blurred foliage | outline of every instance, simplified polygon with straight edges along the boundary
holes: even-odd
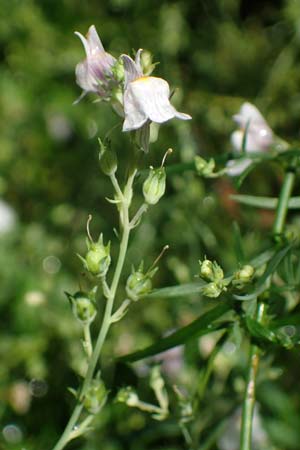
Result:
[[[151,51],[159,63],[155,73],[169,81],[175,89],[173,103],[194,117],[191,123],[171,122],[161,127],[158,138],[145,158],[144,166],[159,164],[166,149],[171,147],[175,150],[167,165],[189,163],[197,153],[205,157],[222,155],[231,151],[229,138],[234,126],[231,118],[246,98],[259,107],[276,133],[291,143],[299,141],[300,91],[300,5],[298,0],[255,1],[235,0],[168,1],[100,0],[0,0],[0,197],[16,211],[17,221],[11,231],[0,233],[0,357],[0,408],[1,426],[0,449],[50,449],[66,423],[73,401],[66,388],[77,384],[84,360],[79,330],[63,292],[72,292],[86,283],[76,253],[84,253],[85,226],[88,214],[93,214],[92,232],[113,241],[113,256],[115,260],[116,239],[112,230],[117,225],[114,207],[104,199],[112,194],[107,178],[101,174],[97,164],[98,136],[102,137],[117,124],[117,130],[110,135],[120,160],[124,161],[129,142],[120,132],[120,120],[106,104],[94,103],[90,97],[72,106],[80,91],[74,80],[74,67],[83,57],[83,49],[73,31],[86,32],[91,23],[95,24],[106,49],[116,56],[142,47]],[[221,262],[227,271],[236,263],[236,238],[232,222],[239,222],[244,252],[249,259],[266,247],[265,235],[271,228],[273,211],[251,209],[232,201],[229,196],[237,191],[231,179],[202,181],[192,170],[178,170],[169,173],[167,194],[155,208],[151,209],[132,238],[123,280],[129,275],[132,262],[136,265],[143,259],[148,268],[166,242],[171,248],[160,264],[160,269],[154,280],[156,287],[192,282],[198,270],[198,260],[206,255]],[[144,300],[133,306],[129,315],[112,330],[104,352],[104,376],[113,396],[118,387],[129,383],[140,389],[146,398],[150,395],[146,377],[149,368],[145,362],[136,367],[114,365],[110,358],[145,347],[166,332],[187,324],[210,307],[210,301],[196,295],[186,298]],[[263,441],[257,444],[258,449],[297,450],[299,446],[299,397],[298,380],[299,352],[276,349],[269,355],[267,350],[260,372],[258,395]],[[195,426],[200,434],[200,448],[235,450],[232,421],[241,401],[247,357],[247,342],[237,343],[237,329],[218,353],[207,394],[203,394]],[[114,404],[104,410],[88,440],[74,443],[70,448],[83,450],[154,449],[174,450],[183,448],[183,440],[175,419],[156,424],[142,413]],[[208,356],[218,337],[214,334],[190,341],[183,352],[164,362],[169,378],[169,388],[175,382],[189,389],[199,385]],[[275,164],[263,163],[244,183],[241,190],[243,194],[277,196],[283,173]],[[298,212],[292,212],[290,219],[298,234],[300,224]],[[179,357],[181,370],[171,370]],[[142,191],[139,181],[135,190]]]

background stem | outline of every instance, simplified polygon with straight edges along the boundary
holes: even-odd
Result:
[[[255,345],[251,343],[249,353],[249,362],[243,406],[240,439],[240,450],[251,450],[253,419],[255,400],[256,380],[260,353],[259,348]],[[285,175],[279,198],[274,221],[273,232],[275,236],[283,233],[288,209],[288,203],[291,195],[295,180],[295,173],[291,168]],[[256,316],[256,320],[260,323],[264,320],[265,304],[261,302],[258,302]]]

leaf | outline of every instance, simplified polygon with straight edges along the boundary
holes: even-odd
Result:
[[[252,300],[256,297],[260,295],[266,288],[265,283],[269,277],[273,274],[282,260],[286,255],[291,248],[293,244],[289,244],[274,254],[272,258],[269,261],[265,271],[258,281],[254,290],[251,294],[241,295],[234,295],[234,298],[238,300],[245,301]]]
[[[273,210],[277,208],[278,198],[274,197],[253,196],[249,195],[231,195],[230,198],[242,204],[249,206],[260,208]],[[300,209],[300,197],[291,197],[288,203],[288,209]]]
[[[276,335],[273,331],[266,327],[261,324],[255,320],[247,316],[245,321],[248,330],[253,337],[265,340],[266,341],[274,343],[278,343],[278,341]]]
[[[214,321],[219,318],[231,309],[231,303],[220,303],[214,308],[205,313],[188,325],[176,331],[167,337],[160,339],[155,343],[145,348],[119,358],[121,361],[132,362],[160,353],[169,349],[185,343],[189,340],[223,328],[228,327],[228,321],[226,322],[213,324]]]
[[[155,297],[164,298],[171,298],[175,297],[191,295],[200,293],[206,284],[206,282],[199,280],[194,283],[190,283],[158,289],[154,290],[149,294],[148,294],[142,298],[157,298]]]
[[[243,241],[239,225],[235,220],[233,224],[234,245],[235,252],[238,264],[243,264],[245,261],[245,256],[243,248]]]

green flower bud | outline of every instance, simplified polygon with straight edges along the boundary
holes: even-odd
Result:
[[[161,167],[157,169],[150,167],[150,171],[148,176],[143,185],[143,193],[145,200],[149,205],[153,205],[157,203],[164,194],[166,186],[166,175],[164,167]]]
[[[87,240],[88,251],[85,257],[84,262],[85,268],[93,275],[101,277],[105,276],[109,268],[111,262],[110,251],[110,241],[106,247],[103,243],[103,235],[101,234],[97,243],[92,242]]]
[[[235,275],[235,277],[243,282],[250,282],[254,274],[254,270],[253,266],[249,265],[244,265]]]
[[[150,386],[151,386],[153,390],[162,390],[165,384],[164,380],[161,375],[160,367],[158,366],[154,366],[151,371],[150,378]]]
[[[214,281],[218,281],[223,279],[224,277],[224,273],[222,268],[214,261],[213,266],[214,277]]]
[[[126,291],[128,296],[131,300],[136,301],[142,296],[148,294],[152,289],[152,283],[151,279],[154,275],[158,269],[156,268],[145,274],[143,272],[143,262],[136,272],[133,267],[130,277],[129,275],[126,285]]]
[[[216,282],[211,282],[204,286],[201,291],[203,295],[212,298],[217,298],[222,292],[222,291],[226,289],[222,284],[214,283]]]
[[[224,273],[222,269],[217,263],[216,261],[213,262],[207,259],[206,258],[203,262],[199,261],[200,267],[200,277],[201,277],[206,280],[211,281],[217,282],[223,280],[224,276]]]
[[[250,265],[246,265],[244,266],[234,274],[233,284],[237,285],[239,287],[243,287],[244,284],[248,283],[252,280],[254,273],[254,268]]]
[[[95,303],[89,294],[80,291],[72,295],[66,293],[67,296],[71,304],[73,313],[77,320],[83,325],[91,323],[94,319],[97,313],[96,307]]]
[[[209,280],[213,280],[214,276],[213,265],[212,261],[205,259],[203,262],[199,261],[200,267],[200,276],[205,279]]]
[[[116,399],[116,401],[123,403],[124,403],[128,406],[133,407],[138,405],[139,404],[139,400],[138,396],[136,392],[132,387],[128,386],[129,387],[122,388],[118,393]]]
[[[99,137],[98,141],[100,146],[99,159],[100,168],[104,174],[109,176],[115,173],[117,169],[117,158],[116,154],[111,148],[110,143],[104,144]]]
[[[122,58],[119,58],[112,67],[111,70],[112,71],[114,80],[115,80],[119,83],[121,83],[123,82],[125,77],[124,66]]]
[[[147,76],[151,75],[155,68],[158,63],[153,63],[153,56],[150,51],[144,50],[143,51],[141,54],[141,63],[143,74]]]
[[[198,175],[209,178],[214,176],[215,162],[213,158],[212,158],[208,161],[207,161],[203,158],[199,156],[195,156],[195,167]]]
[[[84,406],[89,413],[93,414],[97,414],[101,410],[105,403],[107,398],[107,391],[105,386],[102,380],[98,379],[91,380],[91,382],[83,401]]]

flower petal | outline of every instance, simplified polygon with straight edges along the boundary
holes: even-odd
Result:
[[[141,74],[143,73],[143,70],[141,64],[141,55],[143,51],[143,49],[139,49],[136,54],[135,59],[135,63],[136,67]]]
[[[87,38],[91,52],[99,52],[97,51],[105,52],[104,48],[98,34],[94,25],[91,25],[89,29],[87,34]]]
[[[84,91],[89,92],[97,92],[97,82],[93,76],[92,77],[91,71],[90,71],[86,60],[77,64],[76,67],[75,72],[77,85],[78,84]]]
[[[264,118],[260,112],[254,105],[249,102],[244,102],[246,103],[243,103],[238,114],[234,115],[233,118],[239,126],[240,125],[243,129],[247,124],[247,122],[262,122],[266,123],[265,119]]]
[[[190,116],[178,112],[171,104],[169,100],[170,90],[168,83],[163,79],[155,77],[141,77],[130,84],[129,88],[132,92],[132,96],[136,99],[136,103],[138,104],[141,111],[143,111],[150,120],[157,123],[163,123],[175,117],[185,120],[190,119]]]
[[[131,82],[135,80],[143,75],[141,69],[140,65],[138,66],[132,59],[132,58],[125,54],[124,53],[121,57],[123,61],[124,65],[125,77],[125,90],[128,85]]]
[[[123,124],[123,131],[130,131],[135,130],[143,126],[146,122],[148,118],[144,112],[140,108],[136,101],[136,100],[132,93],[131,89],[126,89],[124,95],[124,100],[123,100],[125,116],[125,120]]]
[[[226,168],[227,166],[226,173],[230,176],[237,176],[239,175],[247,169],[251,164],[251,159],[245,158],[244,159],[236,160],[229,160],[227,163]]]

